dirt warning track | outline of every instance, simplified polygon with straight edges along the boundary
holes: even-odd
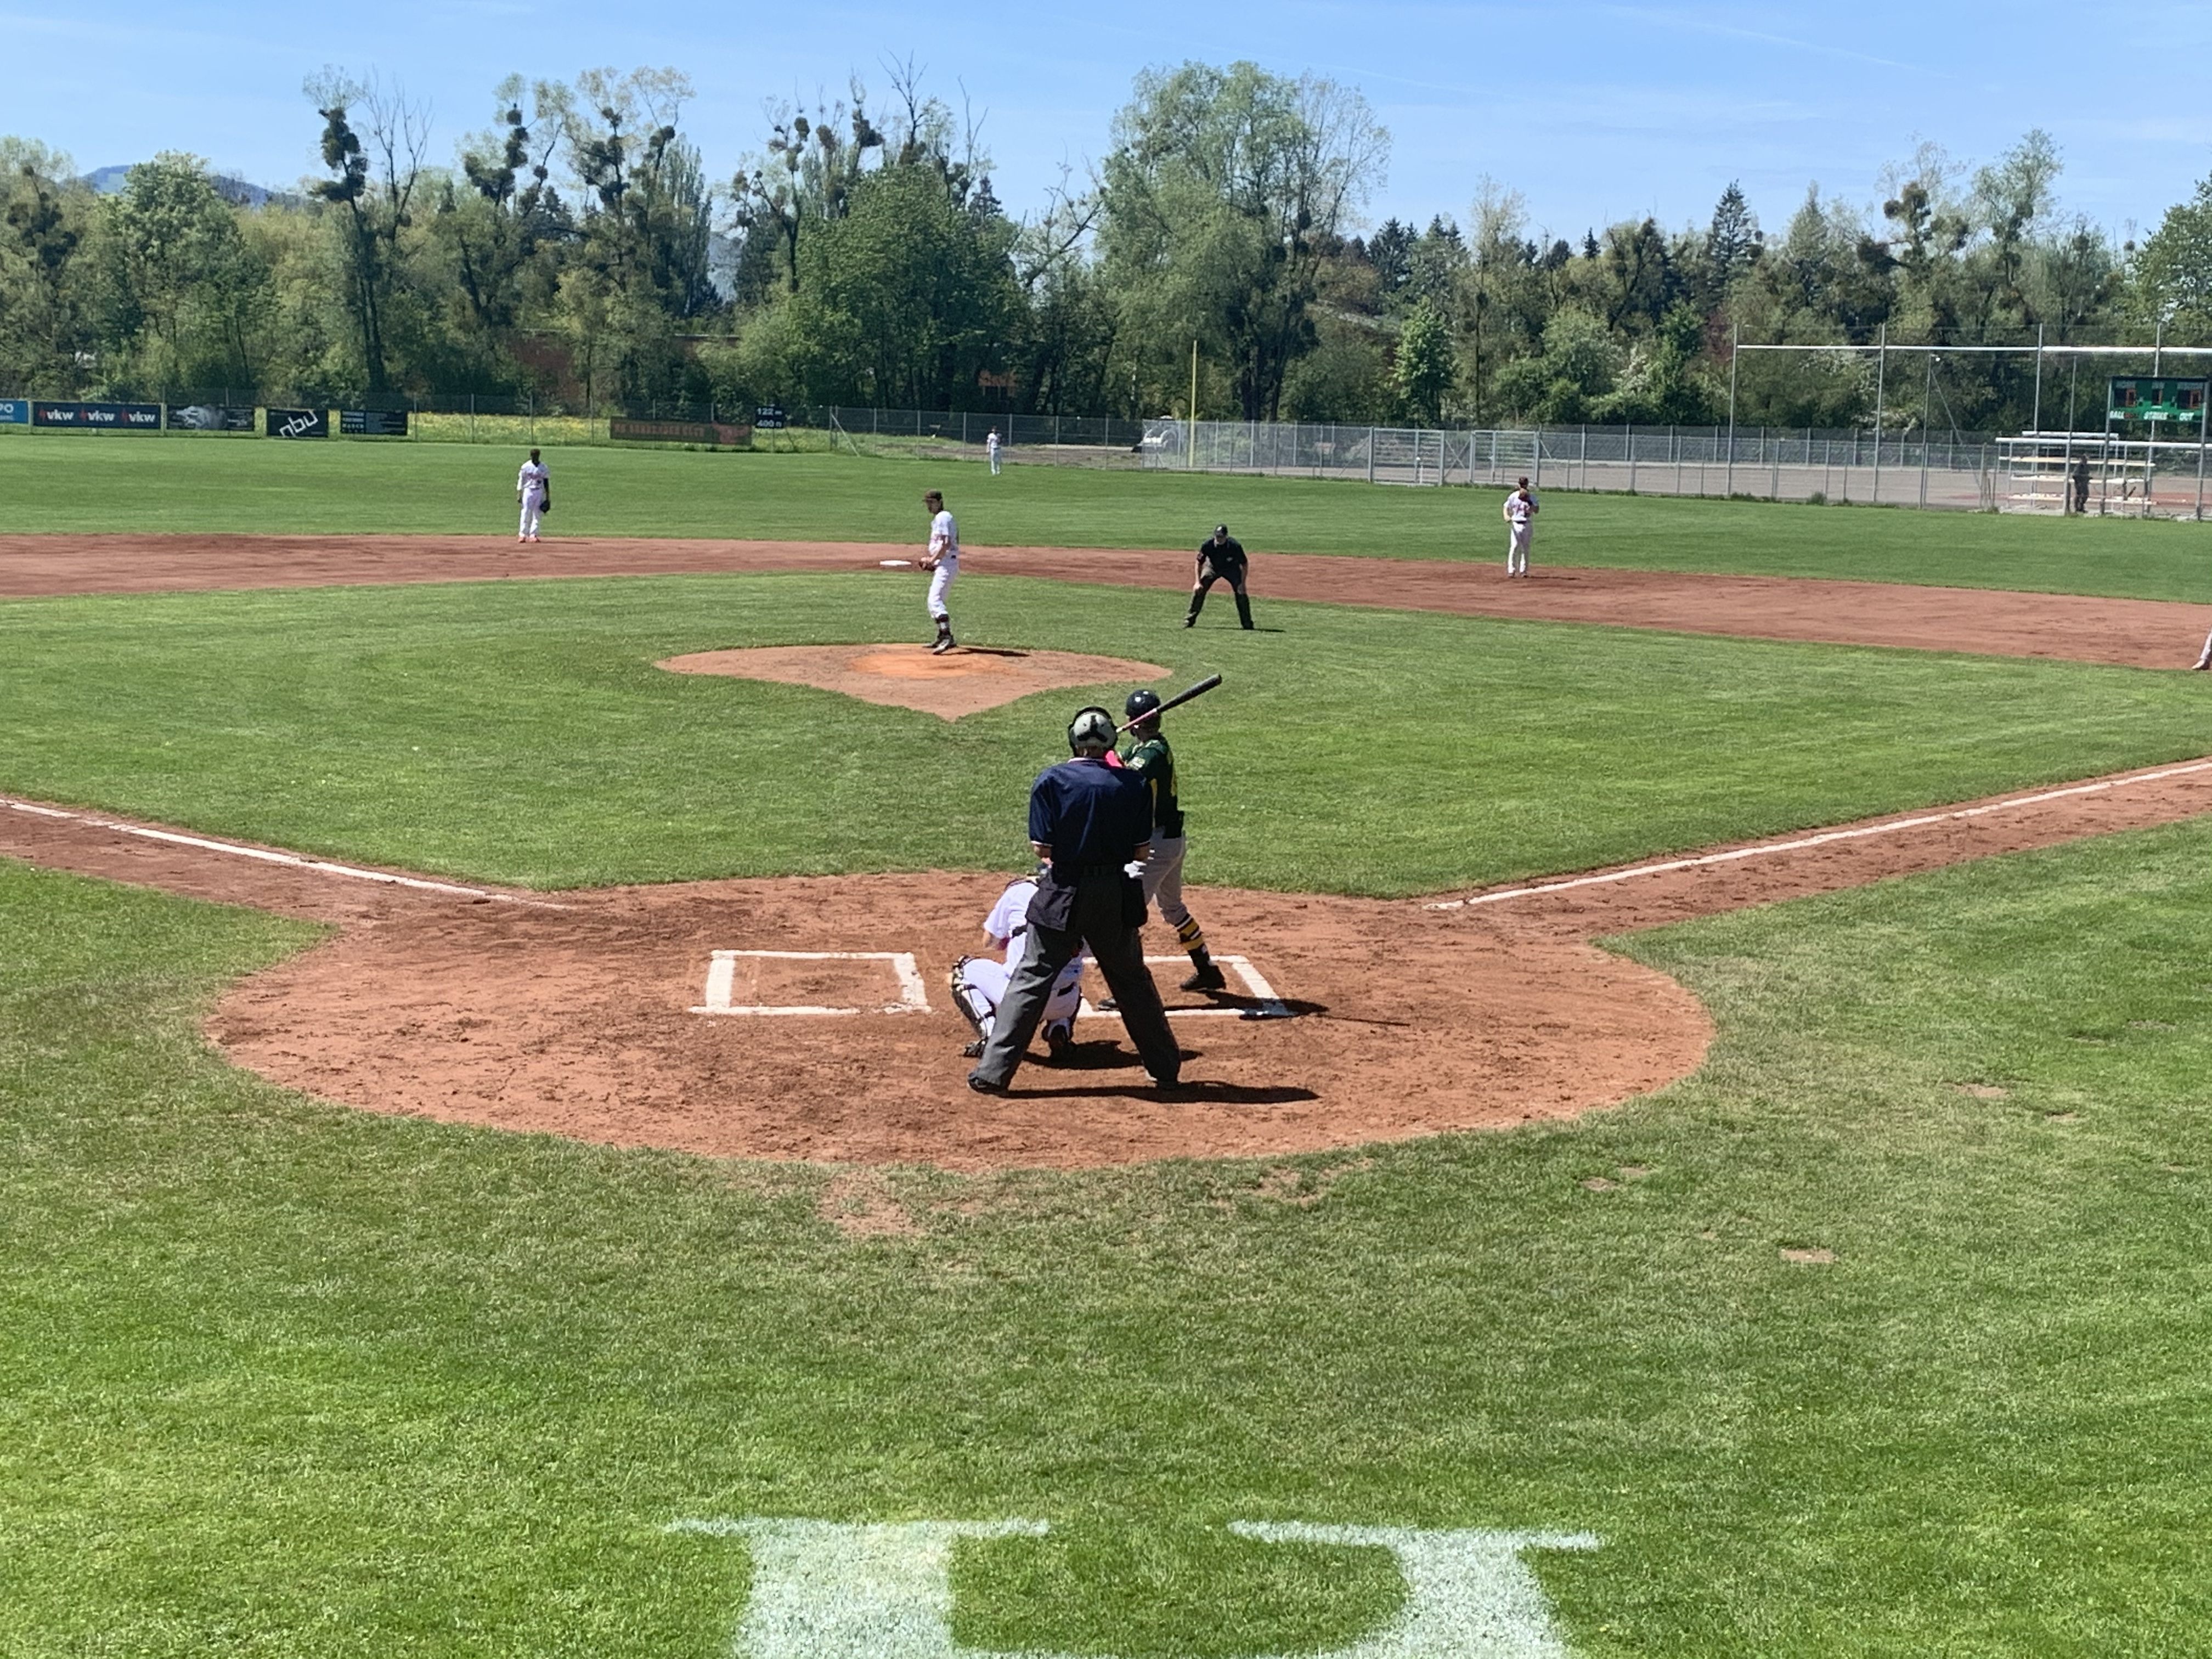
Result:
[[[1267,598],[1759,638],[2045,658],[2141,667],[2186,668],[2212,627],[2212,605],[1850,581],[1540,566],[1532,580],[1508,583],[1499,565],[1273,553],[1255,562],[1255,593]],[[913,574],[880,570],[880,558],[913,555],[905,544],[583,538],[521,547],[496,536],[0,536],[0,597],[611,575],[846,570],[878,580],[914,582]],[[1162,588],[1188,587],[1192,556],[1180,551],[968,547],[963,553],[966,572]]]
[[[336,927],[331,939],[234,988],[207,1025],[231,1059],[283,1084],[364,1109],[709,1155],[985,1168],[1099,1166],[1175,1157],[1274,1156],[1573,1116],[1662,1087],[1697,1068],[1713,1036],[1708,1017],[1686,989],[1589,942],[1603,935],[2212,811],[2212,759],[1473,894],[1392,902],[1206,889],[1201,908],[1220,946],[1248,957],[1297,1017],[1244,1021],[1237,1002],[1175,996],[1189,1091],[1165,1099],[1151,1090],[1111,1015],[1081,1019],[1072,1064],[1026,1066],[1010,1097],[980,1097],[964,1088],[963,1027],[942,988],[1000,881],[974,873],[727,881],[574,893],[526,894],[312,859],[40,803],[0,800],[0,855],[322,921]],[[784,1017],[703,1014],[716,951],[743,956],[734,1002],[741,1006],[854,1006],[854,1014]],[[897,955],[908,957],[927,1007],[900,1006]]]

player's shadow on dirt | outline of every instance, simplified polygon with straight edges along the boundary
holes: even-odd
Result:
[[[1133,1080],[1128,1083],[1066,1086],[1018,1086],[1008,1090],[1006,1097],[1015,1099],[1101,1099],[1121,1098],[1161,1099],[1181,1103],[1248,1105],[1284,1104],[1311,1102],[1320,1098],[1316,1091],[1304,1087],[1240,1085],[1209,1080],[1188,1080],[1168,1091],[1159,1091],[1146,1081]],[[1041,1068],[1024,1076],[1042,1078],[1050,1073]]]

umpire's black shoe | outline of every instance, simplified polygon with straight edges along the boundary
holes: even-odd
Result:
[[[1224,990],[1228,985],[1225,977],[1218,966],[1209,962],[1181,983],[1181,989],[1190,992],[1214,992]]]
[[[967,1078],[968,1086],[973,1091],[981,1094],[1002,1096],[1009,1093],[1009,1085],[994,1082],[981,1076],[980,1073],[971,1072]]]

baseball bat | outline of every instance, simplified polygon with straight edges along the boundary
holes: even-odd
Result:
[[[1141,717],[1144,720],[1155,720],[1167,712],[1190,702],[1223,684],[1223,676],[1218,672],[1162,702],[1158,708]],[[1127,731],[1137,721],[1128,721],[1117,726],[1116,732]]]

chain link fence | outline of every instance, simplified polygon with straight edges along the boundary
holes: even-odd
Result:
[[[2102,434],[2000,435],[1938,431],[1876,437],[1870,431],[1699,426],[1587,426],[1450,431],[1359,426],[1163,420],[1147,422],[1139,447],[1145,467],[1356,479],[1384,484],[1510,486],[1522,477],[1545,489],[1989,511],[2077,511],[2136,516],[2202,518],[2205,499],[2206,456],[2203,445],[2119,441]],[[2063,463],[2071,494],[2054,482]]]

